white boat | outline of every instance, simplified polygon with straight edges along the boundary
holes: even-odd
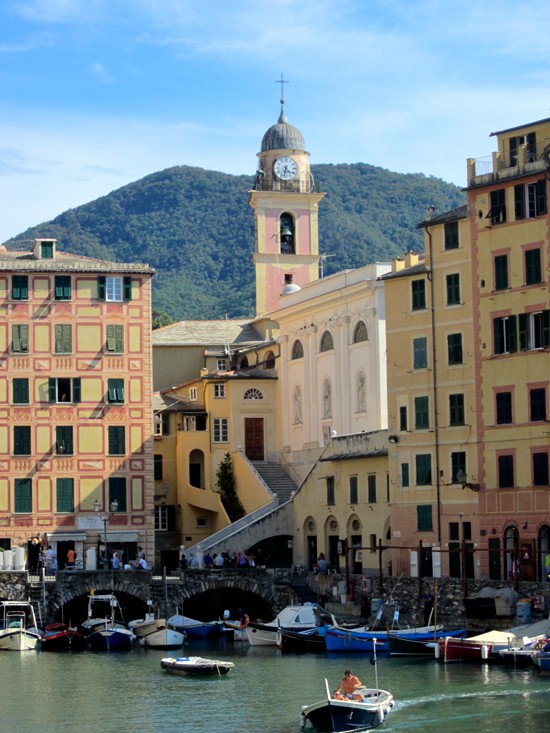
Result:
[[[310,705],[303,705],[301,711],[301,729],[311,728],[321,733],[341,733],[365,731],[373,729],[382,724],[394,705],[394,698],[390,692],[376,688],[361,687],[356,689],[353,700],[344,696],[338,699],[332,698],[327,680],[325,679],[327,697]],[[357,695],[361,695],[361,699],[357,699]]]
[[[24,651],[36,649],[41,637],[42,631],[38,629],[33,607],[29,602],[21,601],[0,601],[0,650]]]
[[[277,646],[277,632],[281,629],[293,631],[300,631],[313,629],[326,623],[336,625],[337,621],[334,616],[315,603],[305,603],[307,604],[291,605],[284,608],[273,621],[266,623],[251,622],[247,625],[246,630],[249,643],[253,646]]]
[[[239,620],[224,619],[224,628],[226,632],[233,634],[233,640],[239,642],[248,644],[248,638],[245,626],[241,626],[241,624]]]
[[[169,627],[166,619],[156,619],[153,613],[147,613],[145,619],[137,619],[129,622],[128,626],[133,632],[139,640],[142,645],[162,649],[176,649],[182,647],[184,643],[185,637],[184,633]]]
[[[180,675],[194,675],[205,676],[224,675],[234,668],[234,663],[229,661],[217,660],[193,656],[191,657],[169,658],[165,658],[161,660],[161,668],[170,673]]]

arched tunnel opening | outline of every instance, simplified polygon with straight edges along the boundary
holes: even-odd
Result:
[[[88,618],[88,610],[89,596],[86,594],[75,597],[58,609],[55,614],[55,620],[73,625],[79,625]],[[132,620],[139,618],[143,618],[148,610],[147,605],[142,599],[127,593],[117,591],[115,594],[117,598],[122,616],[122,620],[127,623]],[[94,603],[94,607],[93,612],[94,616],[110,615],[110,607],[106,604]],[[95,596],[106,595],[110,595],[113,591],[97,589],[95,592]]]

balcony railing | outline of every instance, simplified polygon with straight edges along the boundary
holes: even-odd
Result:
[[[311,178],[309,181],[298,180],[286,181],[281,181],[273,179],[268,179],[267,177],[257,175],[253,184],[253,190],[258,191],[272,191],[294,193],[320,193],[319,184]]]

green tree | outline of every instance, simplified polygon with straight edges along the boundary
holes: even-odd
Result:
[[[246,513],[240,501],[236,491],[232,463],[231,455],[227,452],[220,463],[216,473],[217,485],[220,491],[222,503],[231,521],[235,521],[246,515]]]

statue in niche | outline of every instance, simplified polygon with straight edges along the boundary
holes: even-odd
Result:
[[[366,394],[365,374],[361,371],[358,376],[357,383],[357,412],[366,412]]]
[[[294,424],[302,424],[302,401],[301,390],[299,385],[297,385],[294,390]]]
[[[329,380],[326,380],[324,384],[323,393],[323,418],[330,418],[332,413],[331,406],[331,385]]]

